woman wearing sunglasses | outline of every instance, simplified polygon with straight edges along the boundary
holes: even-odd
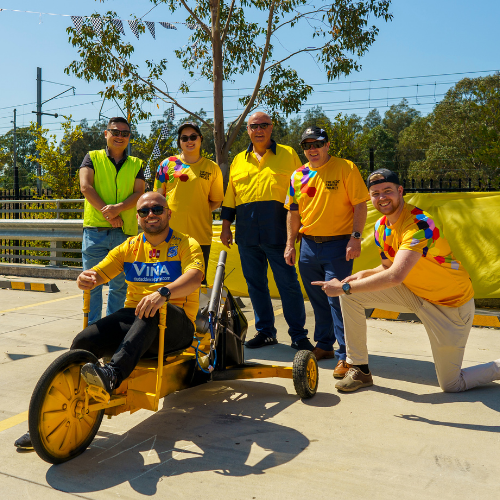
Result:
[[[212,238],[212,211],[219,207],[224,197],[222,173],[219,167],[216,163],[201,155],[201,146],[203,138],[200,128],[194,123],[187,122],[181,125],[178,130],[177,144],[182,153],[178,155],[169,157],[159,165],[156,175],[154,190],[159,192],[167,198],[169,207],[172,211],[170,226],[175,230],[193,237],[201,246],[205,262],[205,268],[208,269],[208,261]],[[206,284],[206,272],[204,282]]]

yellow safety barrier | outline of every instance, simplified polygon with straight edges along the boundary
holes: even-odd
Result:
[[[470,274],[475,292],[475,298],[500,298],[500,261],[499,254],[500,216],[500,192],[448,193],[411,194],[404,196],[407,202],[429,212],[443,231],[455,254]],[[242,273],[239,255],[236,244],[229,251],[219,240],[221,225],[213,225],[214,232],[208,270],[208,281],[213,280],[218,256],[222,249],[228,250],[226,269],[226,285],[235,296],[248,296],[247,286]],[[380,262],[379,253],[373,239],[373,230],[376,220],[381,216],[368,201],[368,219],[363,233],[362,252],[360,258],[356,259],[354,265],[354,272],[378,266]],[[269,286],[272,297],[278,298],[279,294],[270,269],[268,269]]]

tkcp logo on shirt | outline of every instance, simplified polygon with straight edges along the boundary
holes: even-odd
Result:
[[[340,180],[329,180],[325,182],[325,187],[330,190],[337,190]]]
[[[200,171],[200,176],[202,179],[209,180],[210,178],[211,173],[206,171]]]

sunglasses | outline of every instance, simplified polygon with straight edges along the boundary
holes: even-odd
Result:
[[[263,130],[265,130],[268,126],[272,126],[272,124],[270,123],[259,123],[255,124],[249,124],[249,128],[252,130],[256,130],[259,128]]]
[[[151,211],[154,215],[158,216],[163,214],[165,209],[166,208],[161,206],[157,205],[156,206],[150,207],[144,207],[137,210],[138,215],[142,218],[146,218],[149,214]]]
[[[314,141],[316,142],[302,143],[301,142],[301,146],[304,151],[312,148],[319,149],[325,146],[325,142],[323,141]]]
[[[110,129],[106,129],[107,131],[111,133],[112,136],[117,137],[121,136],[122,137],[129,137],[130,135],[130,130],[126,130]]]
[[[180,141],[182,142],[186,142],[190,141],[192,142],[196,141],[197,138],[200,137],[199,135],[195,134],[188,135],[190,136],[184,135],[180,136]]]

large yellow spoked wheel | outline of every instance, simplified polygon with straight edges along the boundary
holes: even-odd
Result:
[[[301,350],[295,355],[293,363],[293,380],[295,389],[299,397],[306,399],[314,396],[317,390],[319,378],[318,364],[316,358],[312,352],[305,350]]]
[[[104,410],[84,414],[85,392],[87,385],[80,375],[81,366],[89,362],[96,363],[98,358],[86,350],[73,350],[65,353],[54,361],[46,370],[36,385],[30,402],[29,413],[29,430],[33,446],[38,455],[47,462],[54,464],[58,464],[74,458],[85,451],[95,437],[103,418]]]

